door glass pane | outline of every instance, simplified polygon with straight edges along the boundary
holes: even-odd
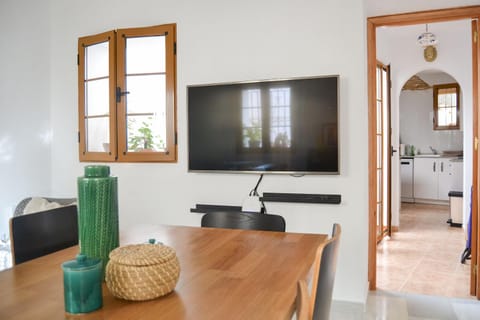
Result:
[[[85,112],[86,116],[99,115],[108,115],[109,111],[109,79],[100,79],[99,80],[87,81],[85,84],[85,94],[86,108]]]
[[[383,114],[382,109],[383,103],[381,100],[376,102],[377,109],[376,112],[377,113],[376,116],[377,119],[376,124],[377,124],[376,131],[377,134],[381,134],[383,132],[382,119]]]
[[[109,152],[109,117],[100,117],[98,118],[94,118],[86,119],[86,125],[87,139],[86,143],[87,147],[87,152]]]
[[[376,98],[377,100],[381,100],[382,98],[381,93],[382,95],[382,74],[381,76],[382,69],[378,67],[377,66],[376,73]]]
[[[165,151],[166,141],[166,136],[165,115],[156,114],[155,115],[127,116],[127,138],[128,152],[155,151]]]
[[[377,203],[376,207],[377,211],[377,236],[380,236],[382,233],[383,226],[382,225],[381,214],[382,210],[383,212],[382,203]]]
[[[126,38],[126,74],[152,73],[161,73],[165,72],[165,42],[166,36],[153,36],[149,37]]]
[[[383,159],[382,155],[383,151],[383,138],[381,135],[377,135],[377,168],[382,168],[383,164],[382,159]]]
[[[108,77],[109,73],[109,42],[103,42],[93,45],[89,46],[85,48],[85,71],[86,79],[98,78],[99,77]]]
[[[165,114],[166,102],[166,84],[165,75],[147,75],[145,76],[127,76],[127,90],[130,94],[127,94],[127,114],[138,113],[152,113]]]
[[[383,189],[382,178],[383,176],[382,169],[378,169],[377,172],[377,202],[382,202],[382,187]],[[382,212],[380,210],[377,214],[381,216]]]

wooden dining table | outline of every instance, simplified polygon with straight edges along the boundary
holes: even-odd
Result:
[[[136,302],[121,300],[112,296],[105,284],[103,284],[103,308],[87,314],[73,315],[66,313],[64,305],[62,262],[74,259],[79,249],[77,245],[15,266],[0,273],[0,319],[175,319],[261,319],[266,320],[291,319],[295,310],[296,287],[297,281],[308,277],[314,258],[316,249],[328,236],[320,234],[311,234],[174,226],[137,225],[120,231],[120,241],[121,245],[147,242],[151,237],[176,250],[181,269],[179,279],[173,292],[165,296],[148,301]]]

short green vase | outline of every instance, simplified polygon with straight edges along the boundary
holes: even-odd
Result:
[[[110,167],[102,165],[85,166],[83,177],[79,177],[77,181],[78,189],[78,207],[79,239],[80,253],[92,258],[98,258],[102,260],[102,274],[104,279],[106,265],[109,259],[109,253],[119,246],[118,196],[117,177],[110,176]]]

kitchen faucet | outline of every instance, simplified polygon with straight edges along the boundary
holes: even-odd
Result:
[[[431,146],[429,146],[430,150],[434,153],[432,154],[436,154],[439,152]]]

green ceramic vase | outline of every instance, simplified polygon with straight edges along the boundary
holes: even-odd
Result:
[[[111,251],[119,246],[118,198],[117,183],[117,177],[110,176],[110,167],[102,165],[85,166],[83,177],[79,177],[77,181],[78,189],[78,209],[79,239],[80,253],[92,258],[98,258],[102,260],[102,275],[104,276],[109,254]]]

